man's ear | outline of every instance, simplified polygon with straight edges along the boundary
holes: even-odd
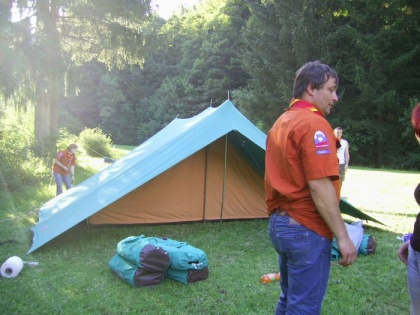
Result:
[[[308,95],[313,96],[315,92],[315,89],[314,89],[312,84],[308,84],[306,88],[306,93],[307,91]]]

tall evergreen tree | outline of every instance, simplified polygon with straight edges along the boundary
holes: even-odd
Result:
[[[278,1],[266,1],[248,0],[251,16],[243,33],[246,46],[243,55],[244,65],[251,77],[248,87],[236,92],[239,104],[260,122],[266,131],[290,101],[294,72],[305,62],[318,59],[333,66],[340,74],[339,102],[334,113],[328,117],[334,126],[340,125],[346,129],[346,135],[351,143],[354,163],[378,167],[383,166],[403,166],[406,145],[401,139],[399,121],[404,111],[410,104],[410,99],[419,95],[419,23],[419,7],[412,0],[372,1],[357,0],[351,1],[282,0]]]
[[[20,41],[8,42],[17,57],[21,56],[19,61],[26,66],[20,68],[28,80],[19,83],[29,82],[25,90],[35,105],[35,131],[38,145],[42,147],[47,144],[49,138],[56,135],[58,131],[58,102],[60,97],[64,92],[64,79],[66,71],[73,62],[81,62],[96,57],[110,65],[120,66],[129,63],[141,63],[147,53],[147,43],[149,39],[144,27],[150,11],[150,0],[105,1],[97,0],[88,1],[74,0],[45,0],[23,1],[7,1],[9,7],[2,3],[2,7],[9,13],[13,6],[29,16],[17,22],[12,21],[12,15],[8,13],[7,23],[8,27],[13,24],[24,30]],[[5,12],[1,11],[3,24],[5,24]],[[6,73],[17,73],[17,67]],[[3,87],[3,91],[8,90]]]
[[[257,119],[266,131],[287,106],[292,96],[292,86],[295,71],[305,62],[318,59],[328,63],[326,51],[330,48],[325,45],[327,37],[332,28],[332,18],[336,1],[299,0],[263,1],[247,0],[251,13],[251,15],[243,32],[244,41],[246,46],[242,55],[244,67],[250,75],[251,79],[247,88],[235,93],[241,107]]]
[[[345,1],[340,1],[340,9],[336,12],[334,20],[337,29],[329,37],[329,47],[338,47],[329,51],[329,57],[337,66],[341,77],[342,104],[338,106],[336,112],[332,117],[333,124],[345,127],[352,143],[352,151],[364,154],[354,154],[352,159],[355,163],[378,167],[399,167],[404,165],[406,143],[402,140],[399,120],[404,114],[405,109],[410,107],[410,99],[420,95],[420,88],[418,84],[420,77],[419,71],[420,59],[420,35],[418,22],[420,18],[419,6],[410,0],[376,1],[362,1],[356,0],[351,2]]]

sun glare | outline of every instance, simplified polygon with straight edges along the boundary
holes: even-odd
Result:
[[[161,17],[165,19],[167,19],[182,6],[186,8],[191,7],[199,2],[199,0],[153,0],[152,2],[152,6],[157,14]]]

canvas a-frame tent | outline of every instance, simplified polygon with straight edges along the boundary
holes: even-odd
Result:
[[[186,222],[215,220],[267,218],[266,210],[263,179],[264,175],[265,143],[266,135],[237,110],[229,100],[216,108],[210,107],[194,117],[186,119],[175,119],[163,129],[124,157],[71,189],[45,203],[39,210],[39,221],[33,228],[33,242],[28,254],[80,222],[89,218],[90,224],[141,224]]]

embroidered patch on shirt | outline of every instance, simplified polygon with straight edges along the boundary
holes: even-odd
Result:
[[[317,150],[316,153],[317,155],[321,155],[330,154],[330,150],[326,149],[322,150]]]
[[[314,139],[315,147],[318,148],[324,148],[329,146],[329,143],[326,135],[321,131],[316,131],[314,135]]]

